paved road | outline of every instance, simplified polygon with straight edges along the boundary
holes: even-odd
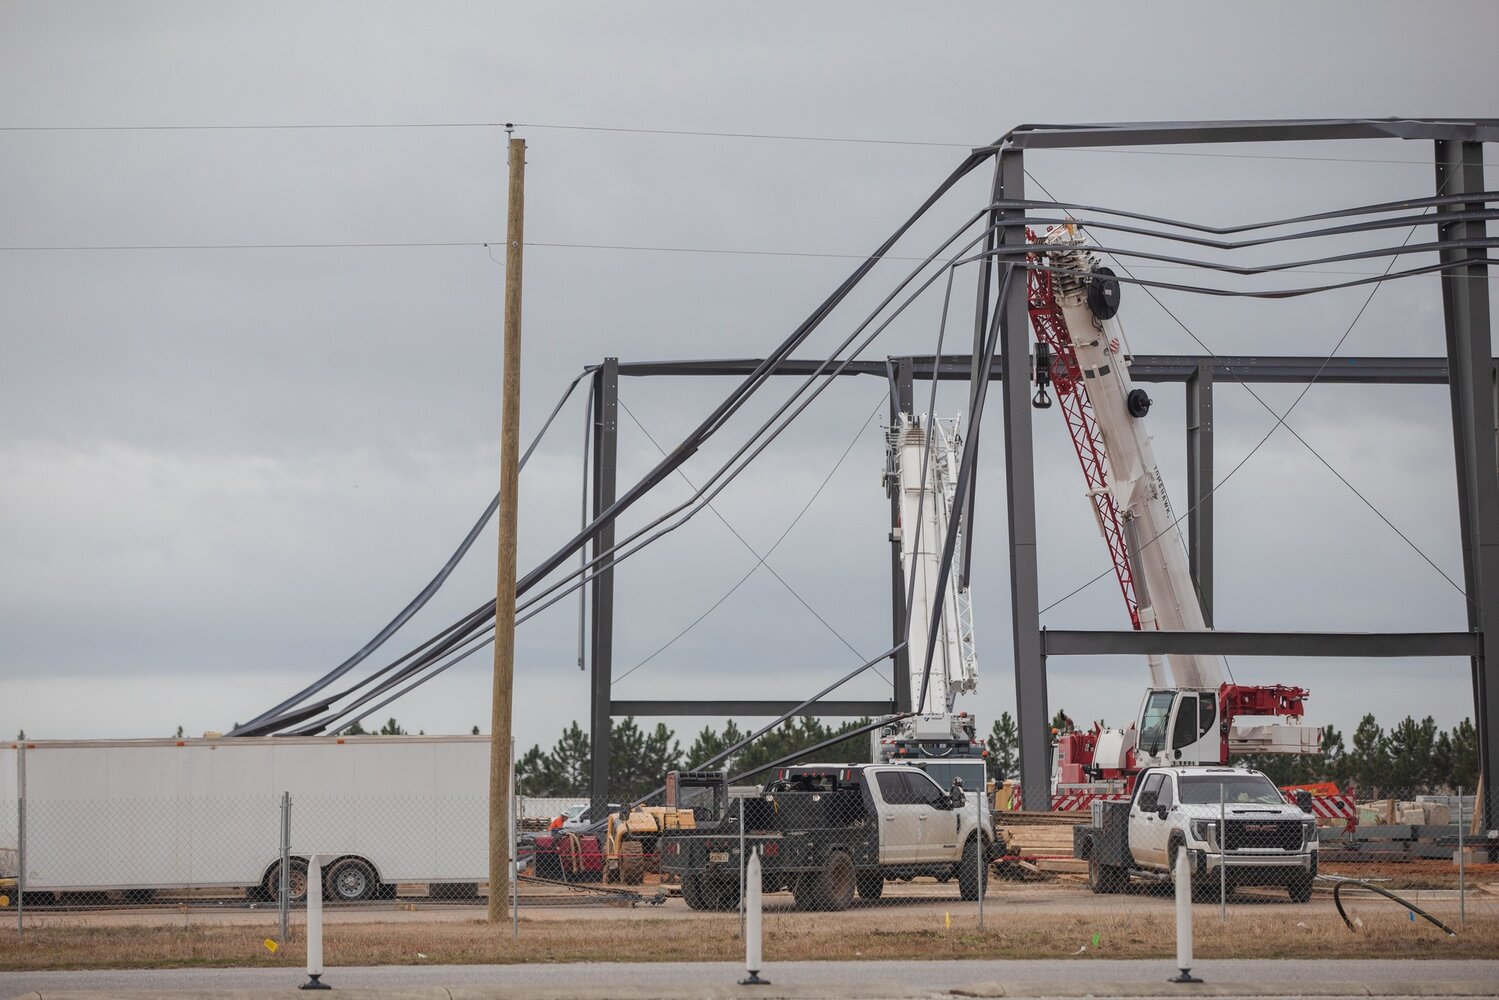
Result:
[[[870,998],[977,996],[1177,996],[1183,994],[1223,996],[1499,996],[1499,961],[1292,961],[1205,960],[1194,971],[1207,981],[1203,987],[1180,987],[1165,982],[1176,970],[1165,960],[971,961],[814,962],[770,963],[763,972],[774,984],[763,988],[737,987],[742,970],[730,963],[653,963],[333,968],[324,977],[337,989],[333,997],[422,998],[461,1000],[570,997],[597,998],[755,997]],[[191,997],[245,1000],[292,995],[302,979],[283,970],[245,969],[0,973],[0,997],[62,998]]]

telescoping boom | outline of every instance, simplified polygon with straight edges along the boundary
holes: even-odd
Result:
[[[1145,422],[1152,400],[1130,377],[1131,353],[1118,314],[1121,286],[1070,225],[1053,227],[1033,247],[1033,259],[1054,270],[1028,269],[1028,308],[1038,343],[1036,361],[1037,407],[1050,407],[1047,386],[1054,387],[1087,483],[1087,494],[1135,629],[1194,631],[1209,628]],[[1056,776],[1058,788],[1128,782],[1139,769],[1151,765],[1227,763],[1232,755],[1259,753],[1308,753],[1320,750],[1320,730],[1301,725],[1305,688],[1232,684],[1224,662],[1218,656],[1181,654],[1149,658],[1150,683],[1136,724],[1123,731],[1097,726],[1092,731],[1059,734]]]

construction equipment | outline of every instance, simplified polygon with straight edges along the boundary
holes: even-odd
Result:
[[[1048,409],[1047,387],[1054,389],[1085,477],[1087,495],[1135,630],[1200,631],[1208,626],[1145,422],[1153,401],[1130,377],[1131,352],[1119,318],[1120,284],[1112,271],[1101,265],[1074,225],[1052,226],[1039,241],[1032,232],[1030,262],[1046,266],[1027,269],[1028,310],[1037,340],[1034,406]],[[1308,691],[1300,687],[1239,685],[1229,681],[1222,659],[1212,655],[1174,654],[1149,657],[1150,682],[1137,722],[1123,731],[1096,724],[1091,731],[1059,733],[1053,791],[1083,809],[1093,795],[1125,794],[1142,768],[1162,765],[1227,764],[1231,756],[1265,753],[1319,753],[1321,730],[1300,724]]]
[[[939,589],[941,557],[954,503],[961,438],[959,420],[901,413],[887,433],[887,462],[884,484],[888,494],[899,499],[900,524],[891,534],[898,543],[910,597],[908,655],[912,699],[921,699],[912,716],[873,733],[873,760],[883,763],[908,758],[979,758],[985,755],[973,714],[956,710],[956,697],[977,688],[977,669],[971,596],[952,574]],[[942,608],[931,671],[927,676],[924,661],[934,609]],[[982,768],[969,786],[982,790]]]

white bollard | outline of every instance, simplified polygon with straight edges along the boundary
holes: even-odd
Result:
[[[298,989],[307,990],[327,990],[332,988],[320,981],[323,970],[322,909],[322,867],[325,856],[313,854],[307,858],[307,972],[310,979]]]
[[[1191,900],[1191,867],[1186,847],[1178,847],[1175,871],[1176,928],[1178,976],[1167,980],[1174,983],[1201,983],[1201,979],[1191,976],[1190,971],[1193,961],[1193,934]]]
[[[746,922],[745,940],[746,944],[746,978],[739,981],[740,985],[760,985],[769,984],[768,980],[760,978],[758,974],[761,966],[761,915],[762,893],[762,870],[758,848],[749,856],[745,876],[745,893],[744,906]]]

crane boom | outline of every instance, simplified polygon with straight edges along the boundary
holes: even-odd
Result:
[[[1033,239],[1033,260],[1044,260],[1050,268],[1028,270],[1028,308],[1038,341],[1036,365],[1037,407],[1049,407],[1046,386],[1054,385],[1087,483],[1087,493],[1135,629],[1205,631],[1208,626],[1145,422],[1152,400],[1130,377],[1131,352],[1118,317],[1119,284],[1112,271],[1102,266],[1073,225],[1052,226],[1041,241]],[[1234,753],[1315,753],[1320,747],[1320,730],[1300,724],[1306,691],[1299,687],[1241,685],[1229,682],[1225,665],[1218,656],[1178,654],[1149,657],[1150,682],[1137,724],[1124,731],[1096,725],[1093,731],[1059,733],[1056,778],[1057,788],[1130,782],[1140,767],[1168,763],[1227,763]]]
[[[949,527],[956,493],[961,437],[959,420],[901,413],[888,431],[885,487],[899,502],[900,522],[891,535],[898,543],[909,599],[908,616],[909,683],[916,714],[875,734],[875,760],[884,761],[904,756],[982,756],[972,714],[956,710],[957,696],[975,689],[978,680],[971,599],[954,574],[939,588],[942,549]],[[929,643],[934,611],[940,609],[930,675],[925,672],[925,651]]]
[[[1055,227],[1045,239],[1052,265],[1081,273],[1052,275],[1052,297],[1062,319],[1061,329],[1081,377],[1081,385],[1101,435],[1105,465],[1104,485],[1119,519],[1135,592],[1137,628],[1194,631],[1208,628],[1187,560],[1187,555],[1143,419],[1152,403],[1145,391],[1134,384],[1129,371],[1131,359],[1121,322],[1113,312],[1103,319],[1089,306],[1090,274],[1099,270],[1097,259],[1068,227]],[[1227,676],[1219,657],[1184,654],[1150,658],[1151,683],[1155,687],[1217,688]]]

